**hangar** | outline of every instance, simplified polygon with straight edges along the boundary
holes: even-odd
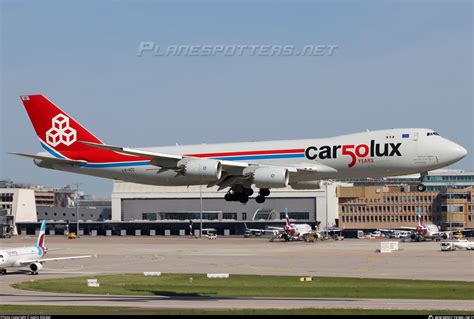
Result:
[[[151,221],[170,221],[199,220],[202,206],[203,220],[223,223],[233,221],[240,222],[266,220],[279,220],[284,217],[285,208],[288,209],[290,218],[297,221],[323,225],[333,225],[337,223],[338,213],[338,200],[336,196],[336,186],[351,184],[330,183],[321,189],[311,190],[294,190],[290,188],[273,189],[270,195],[264,203],[260,204],[252,200],[245,204],[237,202],[228,202],[223,199],[226,190],[218,191],[216,186],[209,188],[197,186],[182,187],[154,186],[118,181],[114,181],[112,196],[112,221],[134,221],[138,220]],[[266,216],[258,213],[267,212]]]

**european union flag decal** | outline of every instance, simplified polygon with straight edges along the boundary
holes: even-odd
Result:
[[[402,138],[409,138],[409,134],[407,133],[403,133],[402,136]]]

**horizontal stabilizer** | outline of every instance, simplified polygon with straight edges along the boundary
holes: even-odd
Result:
[[[10,152],[9,154],[35,159],[57,164],[62,164],[77,165],[81,166],[87,164],[87,161],[79,160],[73,160],[58,158],[46,156],[31,154],[22,153]]]

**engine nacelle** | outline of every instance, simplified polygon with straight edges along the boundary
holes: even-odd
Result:
[[[261,167],[256,169],[253,173],[253,182],[257,188],[283,188],[288,186],[289,180],[289,173],[286,168],[276,167]]]
[[[43,268],[43,265],[40,263],[31,263],[29,267],[32,272],[35,273],[36,273]]]
[[[290,184],[291,188],[296,190],[319,189],[321,188],[321,181],[303,181],[299,182],[295,182]]]
[[[201,160],[190,160],[179,166],[183,168],[185,176],[197,177],[204,181],[216,181],[220,179],[222,175],[222,166],[220,162],[215,160],[210,160],[205,159]]]

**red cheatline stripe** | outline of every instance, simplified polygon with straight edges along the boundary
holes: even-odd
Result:
[[[250,151],[232,152],[212,153],[190,154],[184,155],[186,156],[201,157],[215,157],[230,156],[251,155],[256,155],[277,154],[278,154],[301,153],[305,151],[304,149],[291,149],[287,150],[272,150]]]

